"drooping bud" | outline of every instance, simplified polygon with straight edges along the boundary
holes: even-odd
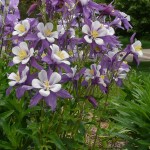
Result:
[[[87,98],[88,100],[93,106],[95,109],[98,105],[98,104],[95,98],[91,96],[88,96]]]
[[[28,16],[30,16],[34,11],[37,7],[39,5],[37,3],[33,3],[29,8],[27,12]]]

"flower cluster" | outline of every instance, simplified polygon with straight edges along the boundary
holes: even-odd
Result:
[[[130,68],[128,64],[124,61],[129,54],[132,54],[138,62],[138,55],[142,56],[141,46],[141,42],[139,41],[134,42],[135,33],[131,38],[131,43],[123,50],[119,40],[119,39],[115,34],[115,29],[117,28],[130,30],[132,27],[129,22],[131,17],[120,11],[115,9],[112,5],[98,4],[90,0],[50,0],[40,1],[31,5],[28,11],[28,15],[32,14],[36,8],[40,8],[41,11],[37,18],[29,18],[19,21],[18,5],[19,1],[10,0],[10,4],[8,5],[1,2],[4,12],[6,7],[9,7],[5,20],[6,25],[5,27],[7,30],[7,25],[11,25],[11,29],[5,31],[5,35],[12,35],[11,39],[13,43],[12,51],[13,57],[11,65],[17,65],[18,69],[17,73],[11,73],[8,77],[11,81],[9,82],[10,88],[16,87],[17,97],[21,98],[26,90],[31,90],[33,96],[30,102],[30,106],[36,105],[43,99],[52,110],[55,110],[58,97],[61,98],[75,98],[79,90],[85,90],[82,96],[90,98],[94,97],[94,92],[89,92],[89,88],[99,88],[99,92],[107,93],[110,85],[114,82],[121,87],[122,82]],[[66,90],[63,88],[67,88],[66,84],[74,86],[73,88]],[[13,7],[13,19],[8,15]],[[77,91],[73,93],[72,89]]]

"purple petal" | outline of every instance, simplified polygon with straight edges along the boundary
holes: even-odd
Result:
[[[131,44],[135,42],[134,41],[136,33],[135,33],[131,36],[130,40]]]
[[[92,104],[95,109],[98,105],[97,101],[95,100],[96,99],[91,96],[88,96],[87,98],[91,104]]]
[[[43,70],[43,67],[39,65],[35,59],[33,57],[31,60],[31,65],[35,68],[39,70]]]
[[[52,111],[54,111],[56,107],[57,102],[57,98],[55,94],[51,92],[49,96],[44,98],[46,99],[45,100],[48,106],[50,106]]]
[[[61,90],[56,93],[58,97],[65,98],[72,98],[72,97],[67,91],[62,89],[63,90]]]
[[[30,90],[34,87],[25,85],[23,86],[22,86],[16,89],[16,95],[19,100],[24,94],[27,90]]]
[[[38,93],[33,97],[32,98],[30,102],[30,107],[37,105],[42,98],[42,96]]]
[[[10,94],[13,87],[9,87],[6,91],[6,95],[9,95]]]

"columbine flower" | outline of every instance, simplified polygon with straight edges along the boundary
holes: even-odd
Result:
[[[13,63],[15,64],[19,64],[21,61],[22,64],[26,64],[30,59],[31,56],[32,58],[34,51],[34,49],[33,48],[29,49],[27,43],[23,42],[22,42],[18,45],[20,46],[16,46],[12,49],[12,53],[15,55],[16,55],[13,59]]]
[[[86,82],[87,81],[90,79],[94,79],[95,77],[99,77],[100,76],[100,72],[98,71],[102,68],[101,67],[100,65],[92,64],[90,67],[90,69],[86,69],[84,74]]]
[[[121,86],[122,84],[122,80],[126,78],[127,74],[130,70],[128,65],[127,62],[123,61],[121,65],[117,71],[115,75],[114,80],[116,81],[117,85]]]
[[[71,68],[71,72],[65,74],[70,78],[73,78],[75,75],[77,71],[77,65],[73,68],[72,66]]]
[[[16,84],[20,84],[25,82],[27,78],[27,74],[29,70],[29,67],[26,66],[24,70],[21,72],[17,71],[19,72],[15,73],[14,72],[9,75],[8,78],[8,79],[12,80],[9,82],[9,86],[15,86]]]
[[[137,41],[131,45],[131,51],[139,56],[143,56],[142,48],[142,44],[139,40]]]
[[[15,32],[14,30],[12,34],[15,35],[22,36],[26,34],[29,30],[30,28],[30,24],[28,20],[23,20],[23,21],[17,24],[14,28]]]
[[[58,32],[57,31],[53,32],[52,33],[53,28],[53,24],[51,23],[46,23],[45,27],[43,23],[39,23],[37,27],[40,32],[38,33],[38,37],[41,39],[46,39],[50,42],[53,43],[55,40],[55,38],[58,39]]]
[[[60,63],[64,63],[70,65],[70,62],[65,59],[69,58],[69,54],[65,51],[63,50],[61,51],[57,45],[54,44],[53,43],[50,47],[52,51],[52,53],[51,57],[53,60],[54,61],[59,64]]]
[[[50,77],[48,75],[46,71],[45,70],[41,70],[41,71],[38,75],[39,79],[33,79],[32,82],[32,86],[35,88],[40,89],[39,92],[42,96],[46,97],[50,95],[51,93],[51,91],[55,93],[59,91],[61,88],[61,84],[56,84],[61,80],[61,76],[56,72],[53,72]]]
[[[98,21],[94,21],[96,22],[92,22],[91,29],[88,25],[84,25],[82,28],[82,32],[86,34],[88,34],[84,36],[84,40],[85,39],[87,43],[92,43],[94,40],[96,44],[100,45],[104,44],[104,42],[102,38],[100,37],[106,36],[108,32],[106,28]]]
[[[131,20],[130,16],[123,12],[120,12],[121,16],[122,16],[128,20],[129,22]]]

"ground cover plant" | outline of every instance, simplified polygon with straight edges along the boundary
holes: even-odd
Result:
[[[127,30],[133,27],[129,24],[130,18],[127,14],[115,9],[112,4],[98,4],[90,0],[66,0],[62,1],[42,0],[32,4],[26,13],[30,16],[34,14],[35,18],[28,18],[21,20],[18,6],[20,0],[15,0],[5,1],[1,0],[0,32],[1,52],[2,91],[0,96],[1,100],[0,105],[1,109],[0,130],[1,134],[0,145],[1,149],[87,149],[94,149],[118,148],[116,144],[120,139],[113,136],[117,129],[109,122],[111,121],[104,116],[108,114],[107,109],[111,92],[114,87],[120,87],[131,68],[124,59],[131,53],[139,65],[138,56],[143,54],[141,48],[141,42],[135,39],[135,33],[131,36],[129,44],[124,48],[115,33],[116,28]],[[4,88],[9,96],[5,98]],[[8,81],[9,87],[7,88],[7,83]],[[100,141],[96,140],[100,137]]]

